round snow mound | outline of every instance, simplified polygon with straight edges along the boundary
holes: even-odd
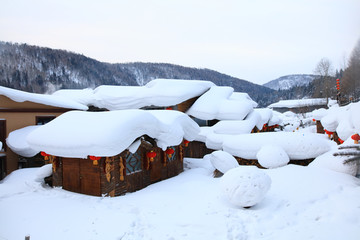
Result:
[[[230,154],[226,152],[219,150],[207,155],[206,154],[206,158],[209,158],[211,163],[215,169],[219,170],[220,172],[225,173],[229,170],[234,168],[239,167],[239,165],[236,159]]]
[[[279,146],[275,145],[264,145],[258,152],[256,156],[260,165],[266,168],[275,168],[284,166],[288,164],[290,160],[288,155],[284,150],[284,149]]]
[[[224,175],[221,179],[221,187],[224,194],[227,199],[233,204],[240,207],[249,207],[253,206],[261,201],[265,196],[271,185],[271,178],[263,171],[254,166],[242,166],[230,170],[224,174]]]

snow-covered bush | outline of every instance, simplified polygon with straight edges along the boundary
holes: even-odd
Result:
[[[215,169],[219,170],[220,172],[225,173],[229,170],[234,168],[239,167],[239,165],[236,159],[230,154],[226,152],[219,150],[205,156],[204,157],[204,158],[208,158]]]
[[[271,178],[263,171],[254,166],[242,166],[230,170],[224,174],[224,175],[221,179],[221,186],[223,193],[230,202],[235,205],[241,207],[249,207],[253,206],[263,200],[267,192],[270,188],[271,184]]]
[[[314,161],[309,164],[309,167],[314,167],[323,168],[331,170],[342,173],[348,174],[354,176],[356,176],[358,171],[359,166],[359,162],[357,161],[346,163],[347,160],[351,159],[352,156],[348,153],[354,153],[354,151],[350,149],[352,148],[347,149],[346,146],[350,146],[350,147],[354,146],[351,139],[349,139],[343,143],[342,147],[337,148],[321,155],[314,159]]]
[[[275,145],[264,145],[259,151],[256,156],[260,165],[266,168],[275,168],[284,166],[288,164],[290,160],[288,155],[287,154],[284,150],[284,149],[279,146]]]

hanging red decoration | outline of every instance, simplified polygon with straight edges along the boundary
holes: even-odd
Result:
[[[185,147],[188,147],[189,141],[187,140],[182,141],[184,142]]]
[[[45,161],[48,161],[50,156],[52,156],[42,151],[40,152],[41,156],[43,156]]]
[[[341,79],[336,79],[337,82],[341,81],[339,80]]]
[[[350,137],[354,140],[355,145],[356,144],[360,143],[358,142],[360,139],[360,138],[359,134],[355,134]]]
[[[102,159],[100,158],[102,157],[93,156],[89,156],[89,159],[93,161],[93,165],[98,165],[98,160]]]
[[[151,162],[152,162],[157,155],[156,152],[152,151],[151,151],[146,154],[147,158],[149,158]]]
[[[324,131],[326,131],[324,132],[328,135],[329,139],[334,132],[329,131],[325,129]]]
[[[174,153],[175,152],[173,148],[169,148],[164,152],[169,156],[167,157],[171,158]]]
[[[340,138],[338,138],[339,143],[341,144],[345,141]]]
[[[42,151],[40,152],[41,156],[46,157],[50,156],[50,155]]]
[[[312,121],[316,122],[315,121],[317,120],[313,118]]]

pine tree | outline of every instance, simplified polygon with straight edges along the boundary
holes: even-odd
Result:
[[[332,155],[337,156],[345,156],[350,157],[343,162],[346,164],[353,163],[357,162],[360,163],[360,146],[345,146],[343,147],[339,147],[339,150],[349,150],[351,151],[347,151],[335,153]]]

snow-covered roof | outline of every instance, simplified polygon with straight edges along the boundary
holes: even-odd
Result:
[[[321,122],[323,126],[326,130],[334,132],[336,131],[339,137],[344,141],[352,135],[356,133],[360,133],[360,102],[352,103],[344,107],[334,106],[327,110],[322,112]]]
[[[268,106],[268,108],[294,108],[312,106],[320,106],[327,105],[327,99],[325,98],[316,98],[312,99],[305,99],[287,100],[281,100]]]
[[[225,87],[213,86],[210,90],[205,93],[200,97],[196,101],[187,112],[187,114],[200,119],[205,120],[211,120],[215,119],[220,120],[242,120],[258,105],[245,93],[234,93],[234,89],[230,87]]]
[[[328,151],[337,144],[334,142],[329,140],[328,137],[322,134],[292,132],[264,132],[266,133],[246,134],[234,136],[229,136],[223,139],[222,146],[223,150],[235,156],[247,159],[256,159],[258,151],[265,145],[272,144],[281,147],[287,154],[291,160],[296,160],[316,158],[318,156]]]
[[[100,86],[93,90],[89,89],[79,90],[60,90],[52,94],[58,96],[64,96],[87,105],[92,105],[101,108],[105,108],[109,110],[137,109],[152,106],[164,107],[178,104],[192,98],[200,96],[215,84],[209,81],[193,80],[163,79],[156,79],[151,81],[144,86]]]
[[[62,108],[81,110],[87,110],[88,108],[87,106],[78,102],[64,97],[51,95],[42,94],[30,93],[18,90],[8,88],[0,86],[0,95],[6,96],[14,101],[19,102],[23,102],[27,101],[50,106]]]
[[[32,157],[36,155],[39,151],[32,149],[29,145],[26,140],[27,137],[31,132],[40,127],[40,125],[35,125],[37,126],[29,126],[10,132],[6,140],[6,143],[9,148],[14,152],[21,156],[28,157]]]
[[[89,112],[73,111],[65,113],[48,123],[31,132],[27,137],[27,141],[30,147],[37,151],[44,151],[49,154],[57,156],[68,157],[86,158],[88,155],[101,156],[113,156],[118,154],[126,149],[139,137],[145,134],[155,139],[160,148],[165,149],[166,147],[180,144],[184,138],[190,141],[194,140],[200,130],[198,125],[187,115],[178,111],[158,110],[117,110],[119,111],[97,112]]]

